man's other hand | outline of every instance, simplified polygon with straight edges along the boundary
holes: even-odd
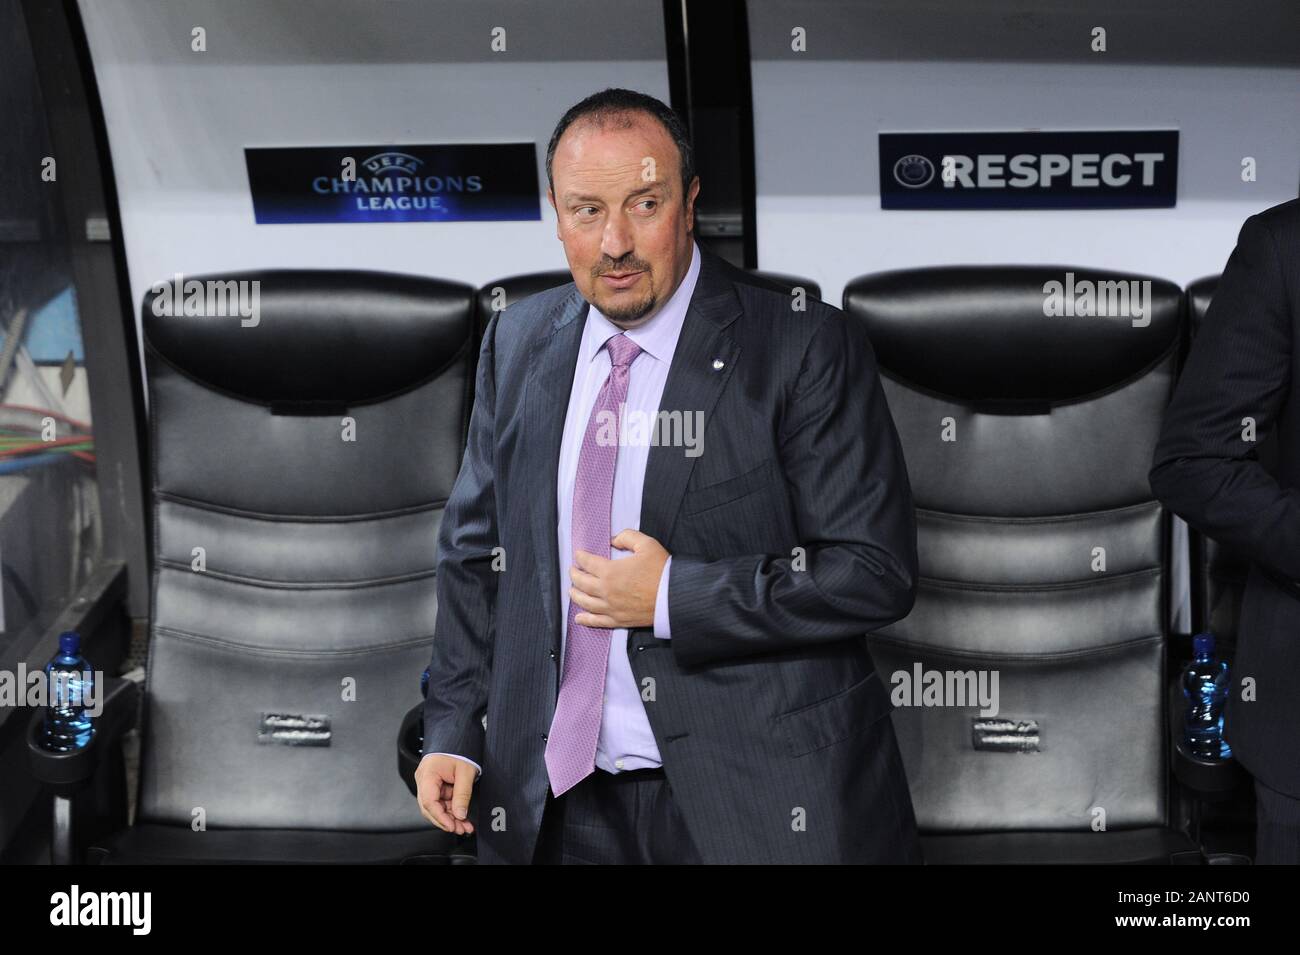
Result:
[[[415,773],[418,803],[425,818],[440,829],[460,835],[475,831],[467,816],[477,771],[471,763],[449,756],[435,754],[422,757]]]
[[[653,626],[657,593],[663,569],[670,555],[656,539],[635,529],[626,528],[610,540],[613,549],[632,552],[630,557],[606,558],[581,550],[575,550],[575,566],[570,567],[570,599],[582,610],[574,616],[577,624],[597,628],[629,628]]]

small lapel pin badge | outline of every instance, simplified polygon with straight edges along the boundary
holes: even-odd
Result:
[[[715,358],[712,362],[712,366],[713,370],[718,371],[722,370],[725,366],[725,362],[720,358]]]

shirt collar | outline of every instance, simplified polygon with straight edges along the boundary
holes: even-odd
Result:
[[[581,358],[585,362],[591,362],[608,339],[621,332],[657,360],[666,361],[672,357],[696,284],[701,264],[699,246],[692,240],[692,259],[688,270],[675,292],[655,316],[643,325],[625,332],[601,313],[594,304],[590,306],[583,337]]]

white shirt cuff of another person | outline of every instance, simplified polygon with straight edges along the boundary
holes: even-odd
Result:
[[[468,763],[474,766],[477,772],[476,779],[481,775],[481,767],[474,761],[462,756],[451,753],[436,752],[424,754],[421,761],[429,756],[436,755],[450,756]]]
[[[670,555],[662,570],[656,597],[653,628],[655,637],[662,639],[671,639],[668,608],[668,593],[669,573],[672,559]]]

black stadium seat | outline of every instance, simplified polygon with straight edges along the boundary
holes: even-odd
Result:
[[[1171,586],[1168,515],[1151,494],[1146,475],[1179,362],[1181,291],[1172,283],[1152,278],[1148,325],[1126,317],[1046,316],[1044,284],[1074,274],[1074,283],[1149,279],[1141,276],[1048,266],[923,268],[862,276],[846,286],[843,309],[867,326],[906,457],[916,507],[921,580],[914,608],[907,618],[872,635],[871,652],[891,692],[908,694],[893,714],[928,862],[1163,862],[1200,860],[1171,811],[1166,657]],[[972,696],[930,697],[916,692],[928,679],[998,677],[999,712],[983,714]]]
[[[136,825],[94,844],[87,859],[100,862],[445,862],[455,838],[430,826],[394,769],[393,743],[403,716],[419,698],[419,675],[429,659],[435,615],[434,558],[438,525],[462,455],[473,339],[474,289],[467,285],[413,276],[357,271],[263,271],[196,278],[260,282],[260,321],[245,328],[238,317],[154,315],[152,294],[144,301],[143,318],[151,425],[151,499],[154,524],[151,631],[142,730],[142,762]],[[207,831],[191,828],[201,816]]]

